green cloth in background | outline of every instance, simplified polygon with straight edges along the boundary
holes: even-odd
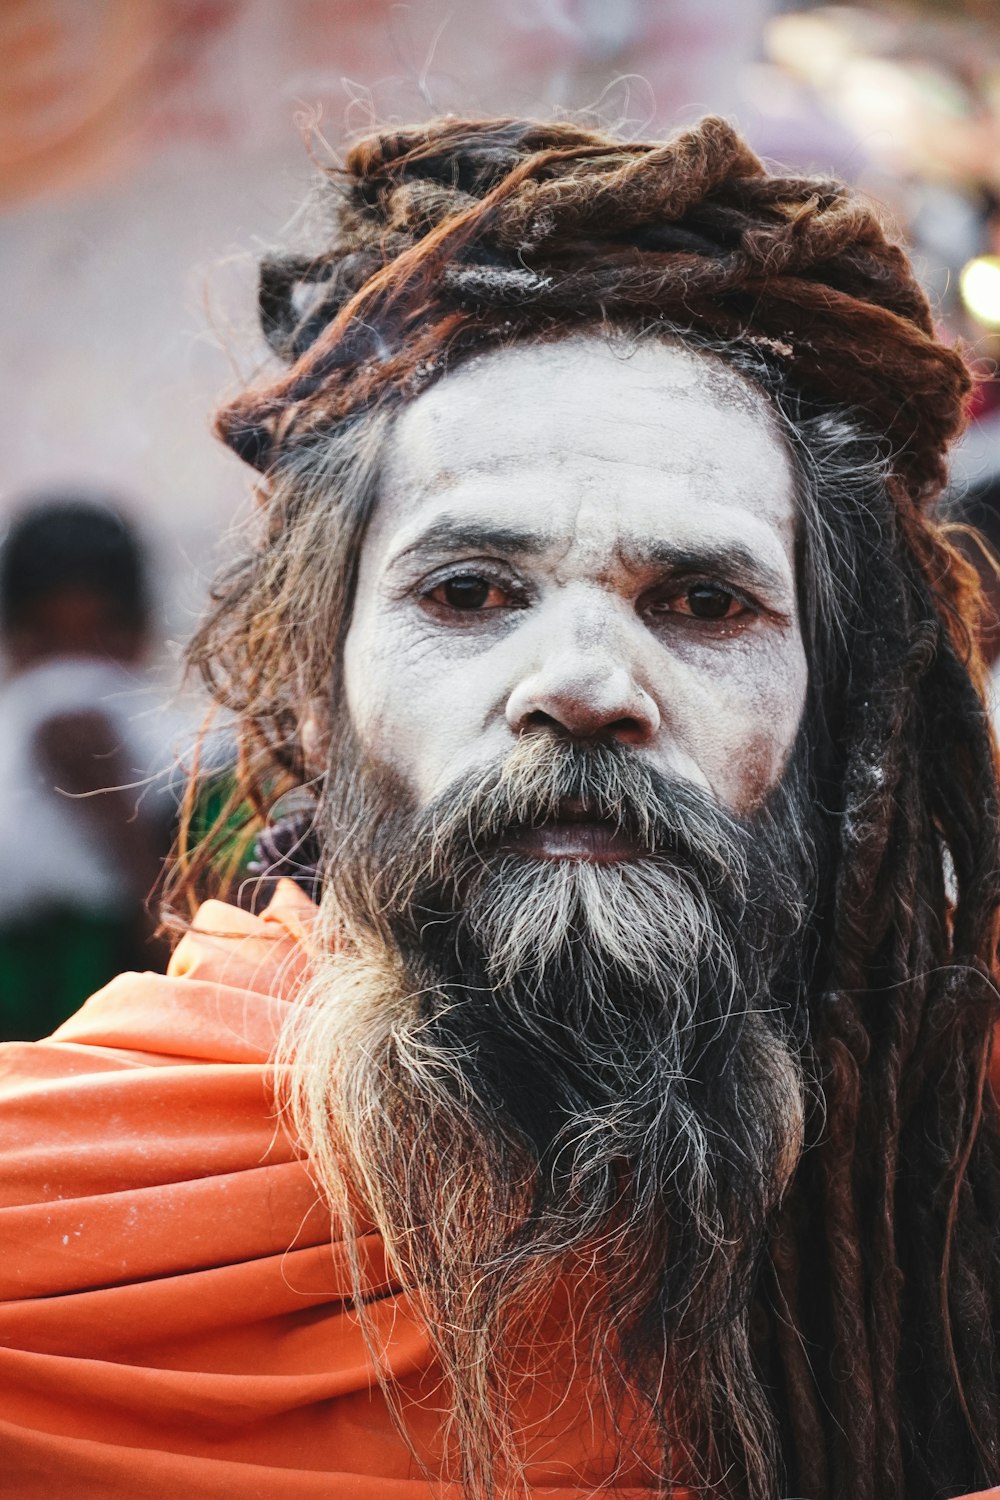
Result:
[[[143,958],[138,917],[96,915],[65,909],[54,909],[0,930],[0,1040],[33,1040],[47,1035],[79,1008],[83,1001],[117,974],[133,967],[148,967],[149,957]]]

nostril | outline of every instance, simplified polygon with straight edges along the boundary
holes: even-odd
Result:
[[[564,727],[555,717],[541,710],[534,710],[523,716],[519,728],[521,732],[540,730],[551,732],[565,732]]]
[[[615,739],[622,743],[642,743],[650,738],[651,726],[636,718],[628,717],[622,717],[602,727],[602,736]]]

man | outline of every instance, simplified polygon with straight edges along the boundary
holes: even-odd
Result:
[[[996,1107],[986,1085],[994,1023],[998,809],[992,742],[970,642],[976,585],[932,517],[969,381],[958,355],[939,344],[907,263],[865,206],[837,184],[769,176],[726,124],[713,119],[661,146],[624,145],[568,126],[450,121],[361,141],[329,183],[341,216],[328,252],[263,267],[264,328],[291,368],[222,413],[222,435],[261,470],[262,538],[224,580],[191,657],[243,726],[240,795],[287,812],[260,840],[265,875],[291,874],[262,918],[211,901],[197,914],[166,978],[124,976],[46,1043],[11,1054],[5,1086],[3,1438],[16,1494],[463,1497],[639,1495],[895,1500],[964,1495],[1000,1482],[996,1344],[1000,1183]],[[175,892],[195,894],[212,841],[177,864]]]

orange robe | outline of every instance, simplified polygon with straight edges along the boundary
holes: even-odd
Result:
[[[329,1219],[272,1108],[268,1061],[287,1006],[305,970],[303,938],[314,907],[286,882],[260,919],[210,901],[177,951],[168,976],[121,975],[46,1042],[7,1044],[0,1056],[0,1492],[17,1500],[306,1500],[457,1500],[457,1487],[427,1480],[393,1426],[350,1307],[343,1245],[330,1242]],[[388,1274],[377,1235],[361,1239],[369,1285],[409,1430],[432,1474],[440,1461],[435,1369],[419,1316]],[[539,1437],[529,1479],[534,1493],[552,1500],[585,1500],[606,1482],[606,1446],[584,1383],[554,1417],[533,1385],[520,1415]],[[618,1479],[619,1500],[648,1500],[653,1481],[638,1466]],[[556,1297],[540,1333],[555,1349],[571,1319]]]
[[[302,937],[315,908],[288,882],[261,919],[210,901],[178,948],[168,976],[123,975],[94,997],[48,1041],[0,1046],[0,1494],[42,1500],[224,1500],[411,1500],[458,1495],[457,1487],[428,1482],[393,1425],[350,1306],[343,1245],[331,1242],[329,1218],[275,1115],[269,1092],[269,1055],[305,965]],[[431,1473],[440,1472],[440,1418],[434,1403],[437,1375],[421,1321],[386,1271],[380,1238],[370,1232],[362,1237],[364,1264],[408,1428]],[[531,1387],[519,1416],[539,1437],[529,1478],[534,1492],[551,1500],[585,1500],[606,1477],[607,1462],[585,1388],[549,1422],[543,1394]],[[624,1476],[616,1495],[647,1499],[651,1482],[642,1470]],[[555,1348],[570,1312],[556,1299],[542,1333]]]

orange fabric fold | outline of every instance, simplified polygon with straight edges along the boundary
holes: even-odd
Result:
[[[77,1500],[392,1500],[459,1500],[458,1487],[424,1477],[441,1471],[439,1378],[417,1310],[391,1278],[378,1235],[364,1232],[359,1243],[371,1305],[408,1429],[425,1469],[397,1435],[352,1309],[344,1243],[331,1242],[329,1219],[273,1108],[269,1061],[283,1017],[305,974],[312,903],[287,881],[262,918],[211,901],[180,945],[167,976],[122,975],[43,1043],[0,1046],[0,1444],[4,1495],[20,1500],[72,1495]],[[533,1438],[532,1493],[550,1500],[587,1500],[596,1492],[646,1500],[656,1484],[637,1463],[607,1488],[608,1448],[584,1378],[579,1376],[554,1415],[544,1379],[532,1379],[518,1414]],[[553,1350],[554,1390],[566,1393],[562,1372],[574,1369],[571,1290],[558,1288],[537,1330],[541,1345]],[[1000,1500],[999,1487],[966,1500]]]
[[[440,1470],[438,1378],[422,1323],[407,1294],[391,1282],[378,1235],[365,1233],[360,1244],[373,1308],[404,1415],[425,1470],[396,1432],[352,1310],[344,1244],[331,1242],[329,1218],[274,1111],[269,1060],[283,1017],[307,969],[306,940],[315,908],[295,886],[285,882],[262,918],[210,901],[178,948],[168,975],[121,975],[45,1042],[0,1047],[0,1434],[5,1496],[85,1500],[173,1500],[177,1497],[386,1500],[458,1497],[458,1488],[424,1477]],[[584,1386],[550,1423],[543,1397],[531,1390],[522,1416],[540,1439],[529,1477],[534,1493],[556,1500],[583,1500],[606,1482],[606,1461]],[[630,1470],[614,1492],[624,1500],[649,1496],[652,1480]],[[554,1346],[570,1312],[557,1298],[548,1314]]]

